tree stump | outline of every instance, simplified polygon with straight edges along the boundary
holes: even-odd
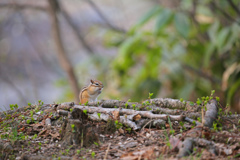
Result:
[[[62,143],[61,143],[64,148],[64,146],[75,145],[80,145],[83,147],[88,147],[95,142],[99,143],[99,141],[98,134],[94,131],[96,131],[96,127],[92,126],[92,125],[88,119],[87,115],[81,110],[79,109],[75,109],[72,111],[71,118],[72,119],[67,119],[64,123],[61,135],[62,139]]]

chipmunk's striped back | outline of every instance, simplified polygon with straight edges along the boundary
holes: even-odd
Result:
[[[81,90],[79,95],[80,103],[83,104],[87,102],[92,102],[97,100],[97,98],[101,92],[104,86],[103,86],[102,82],[97,80],[92,80],[91,78],[89,85],[85,87]]]

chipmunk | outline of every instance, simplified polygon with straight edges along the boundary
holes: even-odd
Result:
[[[104,87],[101,81],[96,80],[92,80],[91,78],[90,83],[87,87],[85,87],[81,90],[79,95],[80,103],[83,104],[87,102],[93,102],[97,101],[97,97],[99,96],[102,91],[103,87]]]

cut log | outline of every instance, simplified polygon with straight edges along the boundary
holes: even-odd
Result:
[[[90,124],[88,120],[88,116],[81,110],[76,108],[74,108],[71,114],[71,117],[74,119],[70,119],[66,120],[62,128],[63,128],[62,131],[61,135],[62,139],[62,143],[61,141],[62,146],[66,146],[73,145],[73,144],[77,145],[81,144],[81,146],[87,147],[89,146],[95,142],[99,143],[99,140],[98,135],[94,132],[96,131],[96,127],[93,127],[92,124]]]
[[[57,110],[57,112],[59,115],[68,116],[69,112],[70,111],[62,110]]]
[[[179,158],[181,158],[187,156],[191,154],[193,149],[193,142],[194,142],[192,138],[186,138],[183,142],[179,150],[179,152],[177,156]]]
[[[217,117],[218,108],[217,107],[218,102],[214,99],[213,99],[208,102],[206,108],[207,106],[207,110],[204,117],[204,126],[211,128],[213,124],[213,122]]]
[[[45,121],[45,126],[46,124],[47,128],[50,128],[51,126],[51,119],[49,118],[48,117]]]
[[[61,136],[63,137],[62,140],[61,145],[64,147],[66,147],[70,145],[78,145],[82,144],[83,147],[88,147],[95,142],[99,143],[99,139],[97,134],[95,133],[95,129],[88,124],[84,124],[78,119],[67,119],[63,127],[62,134]]]

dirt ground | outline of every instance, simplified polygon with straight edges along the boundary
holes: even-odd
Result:
[[[0,159],[28,159],[32,160],[59,159],[127,159],[131,160],[146,159],[227,159],[240,158],[240,115],[218,116],[217,123],[212,128],[200,127],[188,122],[171,121],[166,121],[166,123],[156,127],[146,124],[140,129],[134,130],[119,123],[112,121],[95,121],[88,119],[84,122],[84,126],[92,129],[86,131],[86,136],[81,135],[79,143],[71,144],[65,143],[64,136],[75,132],[74,125],[70,130],[64,130],[64,123],[68,122],[69,116],[60,115],[56,109],[56,104],[42,104],[40,101],[38,105],[31,105],[21,108],[13,105],[11,110],[1,113],[0,117],[0,133],[1,137],[0,142]],[[188,155],[184,157],[180,156],[180,152],[184,145],[187,146],[186,139],[189,138],[193,143]],[[195,132],[197,127],[201,134],[196,136],[187,136],[191,133]],[[97,137],[94,141],[87,136],[93,134]]]

